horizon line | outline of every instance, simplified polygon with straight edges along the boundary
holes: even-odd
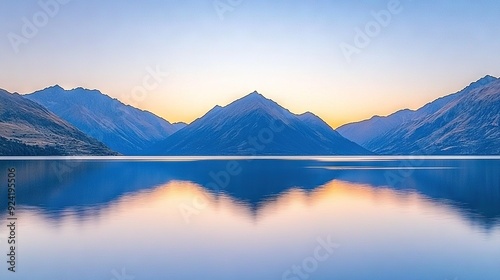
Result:
[[[383,155],[377,156],[369,155],[365,156],[361,155],[327,155],[305,156],[230,156],[221,155],[217,156],[0,156],[0,161],[47,160],[77,160],[100,161],[119,161],[123,160],[136,161],[190,161],[213,160],[303,160],[326,161],[332,160],[341,162],[344,161],[356,161],[363,160],[367,161],[372,160],[377,161],[388,160],[386,161],[395,160],[500,160],[500,155]]]
[[[309,109],[303,112],[296,113],[287,107],[284,107],[273,99],[263,94],[259,91],[255,89],[247,93],[243,93],[240,97],[235,99],[224,105],[216,104],[211,106],[209,110],[194,118],[190,121],[184,120],[179,120],[175,121],[166,117],[150,109],[144,108],[135,104],[127,102],[121,98],[112,96],[97,88],[91,88],[83,86],[77,86],[67,89],[58,83],[53,84],[31,92],[20,93],[16,91],[11,92],[3,88],[0,88],[12,94],[18,94],[23,96],[31,94],[51,88],[60,88],[65,92],[80,89],[90,91],[97,91],[101,94],[106,96],[123,104],[139,110],[151,113],[160,118],[172,124],[184,124],[189,125],[207,113],[212,109],[218,106],[221,107],[225,107],[240,99],[244,98],[249,95],[256,93],[261,96],[276,103],[293,114],[298,116],[307,113],[312,113],[328,124],[332,129],[336,130],[345,125],[354,124],[370,120],[376,117],[388,117],[398,112],[406,110],[417,111],[426,105],[444,97],[460,92],[474,83],[489,77],[495,79],[500,80],[500,77],[491,74],[487,74],[465,85],[462,88],[450,93],[445,93],[431,100],[427,100],[422,104],[415,106],[406,106],[403,108],[396,109],[387,113],[374,113],[370,116],[335,124],[326,117]]]

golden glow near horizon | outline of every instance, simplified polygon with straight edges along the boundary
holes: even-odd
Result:
[[[152,112],[172,122],[192,122],[216,105],[225,105],[255,90],[297,114],[310,111],[321,117],[334,128],[345,123],[367,119],[374,115],[386,115],[404,108],[415,109],[441,96],[455,92],[485,75],[500,76],[500,56],[492,56],[500,47],[500,36],[490,36],[498,33],[498,1],[485,1],[480,5],[470,3],[451,7],[430,1],[381,0],[361,4],[353,1],[248,1],[222,14],[206,1],[183,1],[121,2],[88,0],[61,4],[46,23],[33,21],[35,15],[46,12],[39,2],[5,1],[0,5],[1,26],[0,33],[6,35],[0,42],[0,87],[12,92],[28,93],[56,84],[68,89],[79,87],[99,90],[126,103]],[[387,22],[381,23],[374,14],[386,13],[393,1],[398,5]],[[343,48],[347,43],[356,50],[348,56]],[[375,26],[376,33],[367,31],[367,26]],[[31,29],[23,18],[30,22]]]
[[[94,86],[68,83],[60,85],[67,90],[79,87],[99,90],[103,93],[124,103],[153,113],[173,123],[178,122],[190,123],[196,119],[201,117],[216,105],[224,106],[256,90],[267,98],[273,100],[293,113],[300,114],[309,111],[315,113],[331,126],[335,128],[347,123],[364,120],[376,115],[385,116],[402,109],[416,109],[437,98],[458,91],[479,77],[463,78],[471,81],[452,81],[450,86],[428,82],[426,87],[410,85],[408,90],[404,90],[405,84],[395,85],[377,85],[365,82],[366,88],[359,84],[353,84],[351,89],[347,83],[332,84],[329,89],[316,88],[280,91],[277,86],[268,85],[262,90],[246,85],[241,86],[233,85],[235,90],[222,89],[216,92],[207,92],[199,91],[195,88],[175,87],[175,82],[170,75],[165,78],[164,85],[161,80],[154,89],[146,90],[141,82],[134,86],[118,85],[105,86],[101,88]],[[32,87],[25,84],[21,93],[29,93],[51,85],[42,85]]]

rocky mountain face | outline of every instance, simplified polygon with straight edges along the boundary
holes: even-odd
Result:
[[[18,94],[12,94],[4,90],[0,90],[0,155],[5,156],[36,156],[89,155],[118,155],[102,143],[88,136],[70,124],[55,115],[42,106],[37,103],[27,99]]]

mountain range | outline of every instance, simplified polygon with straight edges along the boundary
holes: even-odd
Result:
[[[218,105],[188,125],[183,123],[172,123],[147,111],[141,110],[125,104],[98,91],[81,88],[66,90],[56,85],[30,94],[22,95],[0,90],[0,155],[209,155],[370,155],[374,154],[389,155],[500,155],[500,79],[490,76],[486,76],[457,92],[437,99],[416,110],[404,109],[387,116],[375,116],[366,120],[344,125],[335,130],[313,113],[295,114],[255,91],[223,107]]]
[[[163,140],[186,125],[182,123],[173,124],[151,113],[125,104],[104,94],[97,90],[91,90],[80,88],[65,90],[57,85],[24,96],[42,105],[58,116],[88,135],[101,141],[113,150],[125,155],[140,155],[144,149],[159,141]]]
[[[97,140],[88,136],[65,121],[61,119],[39,104],[25,98],[18,94],[12,94],[4,90],[0,90],[0,155],[22,156],[63,155],[118,155],[113,151]]]
[[[385,117],[374,116],[370,119],[342,126],[337,129],[343,136],[378,154],[389,155],[410,155],[414,154],[423,155],[500,155],[500,79],[490,76],[485,76],[460,91],[435,100],[416,110],[404,109]]]

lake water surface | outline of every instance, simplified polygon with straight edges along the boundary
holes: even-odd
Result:
[[[327,157],[317,158],[244,159],[238,158],[140,158],[65,160],[0,160],[0,250],[1,254],[0,279],[99,280],[200,279],[241,280],[294,279],[461,279],[500,279],[500,159],[448,158],[356,158]],[[8,272],[7,168],[16,168],[16,273]]]

